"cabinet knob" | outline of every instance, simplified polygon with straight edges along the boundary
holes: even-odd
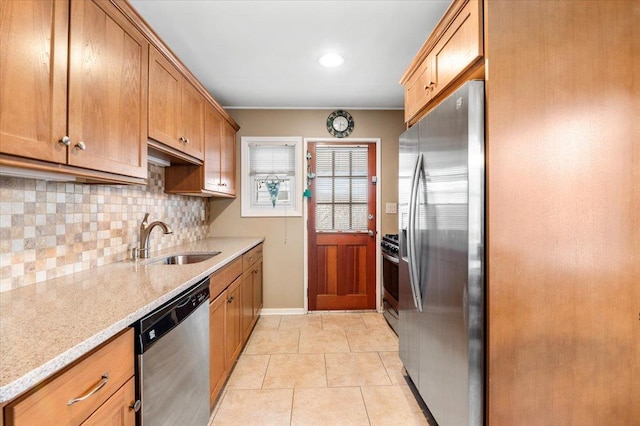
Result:
[[[234,296],[231,296],[227,301],[227,303],[232,303],[234,299]]]
[[[184,141],[185,144],[189,144],[190,142],[191,141],[187,138],[185,138]]]
[[[59,141],[59,143],[64,145],[66,146],[70,146],[71,141],[69,137],[67,136],[63,136]]]
[[[179,139],[180,142],[184,142],[185,140],[185,138],[181,136]]]
[[[133,404],[128,407],[134,411],[134,412],[138,412],[139,411],[141,406],[141,402],[140,400],[136,400]]]
[[[426,85],[425,83],[424,90],[428,90],[430,88],[435,85],[435,82],[434,82],[430,80]]]
[[[82,141],[80,141],[74,146],[80,150],[86,150],[86,144]]]

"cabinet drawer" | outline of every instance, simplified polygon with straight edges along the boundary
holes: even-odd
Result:
[[[247,270],[257,261],[262,258],[263,245],[262,243],[250,250],[242,256],[243,262],[243,271]]]
[[[236,278],[242,274],[243,268],[243,259],[238,257],[229,264],[211,275],[210,284],[210,300],[212,301],[228,287]]]
[[[62,372],[49,381],[41,385],[5,408],[7,425],[26,425],[49,424],[64,425],[79,424],[86,419],[125,383],[134,375],[134,348],[133,329],[129,329],[108,342],[77,363]],[[72,400],[87,396],[86,398],[69,404]]]

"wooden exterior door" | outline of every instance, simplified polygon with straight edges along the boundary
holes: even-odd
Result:
[[[376,146],[372,143],[362,143],[357,145],[318,143],[311,143],[308,150],[311,155],[311,170],[317,177],[311,181],[312,196],[309,203],[308,226],[308,250],[309,256],[308,299],[309,310],[351,310],[376,308],[376,240],[375,235],[376,213],[376,190],[373,182],[376,168]]]

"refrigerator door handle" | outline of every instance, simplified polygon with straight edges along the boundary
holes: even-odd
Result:
[[[408,255],[409,276],[413,297],[414,305],[419,312],[422,312],[422,300],[420,288],[418,261],[415,233],[416,233],[416,214],[418,199],[418,190],[423,161],[423,153],[420,153],[417,160],[412,179],[411,194],[409,202],[409,212],[408,235],[407,247]]]

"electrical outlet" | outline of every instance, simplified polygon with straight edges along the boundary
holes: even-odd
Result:
[[[397,204],[395,203],[386,203],[385,208],[385,212],[388,214],[397,214]]]

